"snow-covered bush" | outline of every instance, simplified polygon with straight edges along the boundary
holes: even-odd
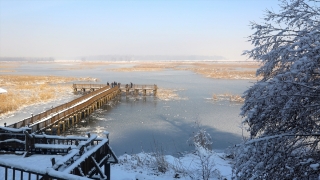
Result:
[[[159,147],[159,145],[154,139],[154,147],[152,155],[154,156],[154,164],[158,171],[164,173],[168,170],[168,163],[165,158],[164,151],[161,145]]]
[[[320,38],[320,0],[281,0],[280,12],[267,11],[264,20],[264,24],[251,23],[252,29],[257,30],[249,38],[255,48],[244,53],[250,57],[261,62],[261,66],[257,71],[257,75],[262,76],[261,80],[256,83],[244,93],[245,100],[241,114],[245,119],[243,124],[247,125],[250,137],[247,141],[238,146],[235,161],[234,171],[236,179],[311,179],[318,178],[320,174],[317,166],[320,162],[319,150],[320,132]]]
[[[206,132],[206,131],[201,125],[199,121],[195,122],[197,130],[189,140],[189,144],[190,143],[195,146],[195,151],[194,153],[196,156],[195,162],[199,168],[197,172],[189,173],[189,174],[192,178],[197,179],[201,177],[201,179],[206,180],[210,179],[213,175],[219,173],[220,172],[216,172],[214,166],[215,168],[214,158],[212,158],[214,154],[214,151],[212,151],[212,143],[210,134]]]
[[[197,165],[198,163],[200,168],[200,173],[203,180],[207,180],[213,175],[215,168],[214,170],[215,163],[212,157],[214,152],[213,151],[201,146],[197,146],[196,144],[196,151],[195,153],[198,157],[198,162],[196,161]]]
[[[153,155],[155,156],[155,160],[154,163],[157,168],[159,172],[165,173],[168,169],[168,162],[167,162],[163,153],[163,151],[158,151]]]
[[[196,151],[199,147],[201,147],[207,150],[212,150],[212,141],[211,137],[209,133],[207,133],[205,129],[201,127],[201,125],[199,121],[197,121],[195,122],[197,131],[195,132],[194,133],[192,137],[188,140],[190,145],[196,146],[195,147]]]
[[[135,154],[131,155],[125,154],[120,157],[122,158],[119,158],[119,164],[124,164],[129,165],[128,169],[137,169],[139,167],[147,167],[152,166],[154,161],[154,157],[150,154],[146,153],[141,153],[139,154]]]

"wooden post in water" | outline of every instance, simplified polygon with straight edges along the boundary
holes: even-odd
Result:
[[[76,116],[74,114],[72,117],[72,126],[75,126],[75,120]]]
[[[57,126],[57,135],[60,135],[61,134],[60,121]]]
[[[79,123],[81,118],[81,114],[83,113],[79,112],[78,115],[76,123]]]
[[[154,89],[153,91],[154,97],[157,93],[157,85],[154,85]]]
[[[69,129],[69,121],[70,117],[64,119],[65,125],[65,131]]]
[[[134,91],[134,95],[138,95],[139,93],[139,89],[135,89]]]

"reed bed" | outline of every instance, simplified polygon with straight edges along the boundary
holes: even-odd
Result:
[[[193,71],[197,73],[205,76],[210,78],[221,79],[257,79],[257,77],[255,75],[256,71],[255,70],[249,71],[237,71],[222,69],[210,69],[212,70],[206,69],[194,69]]]
[[[114,69],[111,71],[126,72],[136,72],[151,71],[149,72],[154,71],[161,71],[165,69],[163,68],[139,68],[135,67],[133,68],[120,68]]]
[[[203,75],[209,78],[222,79],[257,79],[260,77],[256,77],[256,71],[259,66],[257,63],[246,63],[242,62],[240,63],[193,63],[188,67],[178,67],[175,69],[180,70],[189,70],[195,72],[195,73]]]
[[[35,104],[44,103],[54,100],[59,98],[59,97],[72,92],[71,86],[70,85],[60,84],[62,85],[57,85],[53,86],[49,85],[42,85],[41,90],[36,85],[34,88],[20,89],[21,88],[15,89],[7,89],[9,93],[1,94],[0,95],[0,115],[18,110],[23,107],[24,107]]]
[[[60,70],[78,70],[89,69],[93,69],[98,67],[107,66],[112,63],[108,62],[92,61],[87,61],[85,62],[62,62],[58,64],[63,65],[67,65],[64,67],[55,68],[55,69]]]
[[[226,62],[222,63],[212,62],[203,62],[199,63],[191,62],[138,62],[140,63],[133,62],[133,67],[120,68],[112,69],[114,71],[126,72],[145,71],[162,71],[166,69],[184,70],[188,71],[192,71],[198,74],[204,75],[205,77],[219,79],[257,79],[260,77],[256,77],[256,71],[259,66],[258,63],[254,63],[252,62],[248,63],[242,62],[237,63],[233,62],[232,63]]]
[[[157,98],[160,98],[158,99],[166,101],[173,100],[186,100],[186,98],[179,97],[179,95],[177,93],[178,90],[166,89],[159,88],[157,91],[157,96],[156,94]]]
[[[132,67],[120,68],[112,69],[113,71],[126,72],[143,71],[162,71],[166,69],[173,68],[174,68],[180,64],[177,63],[165,62],[145,62],[143,63],[134,63],[132,64],[137,64]]]
[[[202,62],[200,63],[191,63],[191,65],[196,67],[213,68],[246,68],[255,69],[259,68],[259,63],[255,62],[219,62]]]
[[[23,107],[35,104],[48,102],[59,98],[60,97],[72,92],[72,85],[65,83],[73,81],[80,79],[75,78],[52,76],[41,76],[19,75],[0,75],[0,87],[6,89],[8,92],[0,95],[0,115],[18,110]]]
[[[244,101],[244,99],[239,95],[234,95],[229,93],[226,93],[222,94],[213,94],[212,99],[215,101],[224,101],[229,100],[231,102],[236,102],[243,103]]]

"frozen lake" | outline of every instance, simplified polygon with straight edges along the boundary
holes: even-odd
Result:
[[[240,142],[242,138],[242,131],[240,127],[241,117],[239,116],[241,104],[227,101],[214,101],[211,99],[213,94],[219,94],[228,93],[241,95],[251,84],[249,80],[224,80],[207,78],[190,71],[185,71],[169,69],[163,71],[147,72],[122,72],[110,71],[110,66],[95,66],[88,68],[68,69],[72,64],[45,64],[23,64],[17,67],[15,72],[9,74],[46,75],[52,75],[72,77],[91,77],[98,78],[100,83],[105,83],[115,81],[126,84],[131,82],[137,84],[156,84],[159,88],[174,89],[181,99],[177,100],[163,101],[151,96],[134,98],[123,96],[105,105],[103,109],[94,114],[96,118],[86,126],[78,129],[78,133],[92,132],[102,135],[102,132],[106,130],[110,132],[110,142],[111,146],[117,155],[128,153],[137,153],[142,151],[149,152],[154,150],[155,145],[162,148],[165,154],[175,154],[181,152],[188,151],[194,149],[186,142],[196,130],[195,125],[195,121],[200,121],[201,124],[211,136],[213,141],[213,149],[217,150],[221,150]],[[45,109],[45,105],[40,105],[29,109],[11,118],[24,118],[30,116],[29,112],[36,113],[37,109]],[[127,64],[118,64],[117,67],[127,67]],[[64,100],[75,98],[72,94]],[[10,120],[8,117],[6,121]]]

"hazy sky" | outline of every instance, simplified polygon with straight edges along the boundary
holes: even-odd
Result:
[[[261,22],[265,9],[278,10],[278,1],[272,0],[143,0],[110,1],[106,0],[28,0],[0,0],[0,57],[68,57],[98,55],[211,55],[223,56],[231,60],[243,60],[248,58],[240,55],[243,50],[251,49],[252,47],[245,37],[249,36],[253,32],[248,25],[250,21]]]

